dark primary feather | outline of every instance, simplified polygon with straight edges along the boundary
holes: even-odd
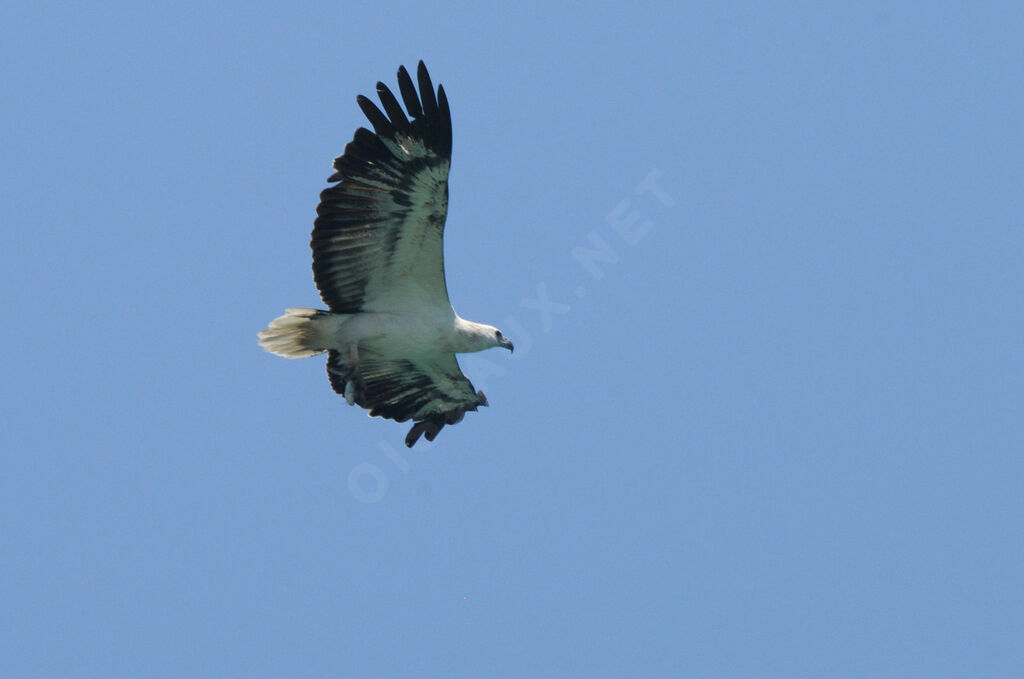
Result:
[[[385,112],[392,123],[392,127],[397,134],[409,135],[411,131],[410,125],[401,106],[392,93],[384,83],[378,82],[376,87],[378,95],[384,107]]]
[[[423,110],[413,82],[408,72],[404,66],[400,66],[398,72],[398,80],[401,94],[404,102],[409,113],[414,119],[423,117]]]
[[[394,137],[394,129],[391,123],[388,119],[372,101],[363,95],[357,95],[357,103],[368,119],[378,135],[389,138]],[[338,181],[344,177],[335,174],[327,181]],[[348,147],[346,147],[346,152],[348,151]],[[339,162],[336,159],[335,164]]]
[[[448,304],[443,261],[443,232],[447,209],[447,179],[451,153],[451,117],[443,87],[435,94],[427,69],[421,61],[418,68],[419,95],[406,68],[398,69],[399,91],[411,119],[407,118],[394,94],[382,82],[376,87],[384,112],[361,94],[356,101],[375,131],[359,128],[341,156],[334,161],[335,172],[327,181],[340,182],[322,192],[311,240],[314,279],[325,303],[334,313],[357,313],[402,286],[419,291],[429,304]]]

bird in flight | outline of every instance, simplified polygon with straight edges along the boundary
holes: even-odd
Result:
[[[411,448],[422,434],[431,442],[445,425],[459,423],[467,412],[489,404],[482,391],[477,391],[458,366],[455,354],[500,347],[513,351],[513,344],[497,327],[461,319],[450,304],[445,278],[443,248],[452,142],[451,114],[443,86],[435,90],[422,60],[417,69],[419,92],[404,65],[398,71],[399,91],[409,117],[387,85],[376,83],[383,111],[361,94],[356,101],[374,129],[359,128],[333,165],[335,172],[327,181],[337,183],[322,191],[311,238],[313,279],[328,310],[290,308],[258,335],[260,347],[285,358],[303,358],[327,352],[327,372],[331,387],[349,403],[369,410],[369,415],[414,423],[404,442]]]

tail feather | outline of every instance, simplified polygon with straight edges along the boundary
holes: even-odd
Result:
[[[317,326],[317,319],[331,315],[327,312],[309,308],[289,308],[284,315],[273,320],[266,329],[258,334],[259,345],[266,351],[287,358],[302,358],[316,355],[328,350],[322,346]]]

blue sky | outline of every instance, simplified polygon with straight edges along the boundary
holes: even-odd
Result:
[[[1012,676],[1024,665],[1024,422],[1022,294],[1024,290],[1024,60],[1020,3],[660,3],[608,10],[582,4],[199,4],[78,6],[13,2],[0,9],[2,282],[4,305],[0,498],[0,663],[9,677],[573,677]],[[422,58],[449,93],[455,128],[446,252],[449,290],[461,316],[501,326],[517,343],[515,356],[490,351],[462,362],[492,405],[409,452],[401,444],[407,428],[348,407],[327,385],[322,358],[288,362],[258,350],[255,334],[287,306],[318,306],[307,243],[319,190],[362,117],[354,98]]]

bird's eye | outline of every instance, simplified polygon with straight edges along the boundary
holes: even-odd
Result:
[[[496,331],[495,335],[497,339],[502,339],[502,334],[500,330],[499,330],[497,331]]]

